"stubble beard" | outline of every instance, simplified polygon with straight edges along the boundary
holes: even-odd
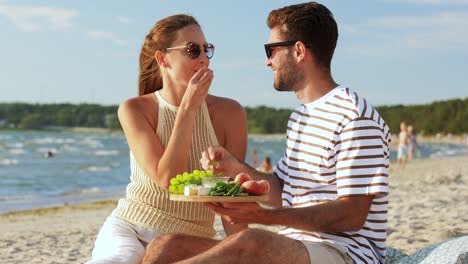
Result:
[[[273,85],[276,91],[286,91],[284,92],[294,91],[299,79],[299,73],[295,63],[293,62],[292,57],[293,56],[287,56],[287,60],[280,66],[276,72],[276,77]]]

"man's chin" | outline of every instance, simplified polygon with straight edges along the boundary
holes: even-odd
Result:
[[[292,92],[290,91],[294,90],[289,87],[285,87],[281,86],[273,85],[274,89],[279,92]]]

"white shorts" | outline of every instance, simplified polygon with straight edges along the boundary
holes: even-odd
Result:
[[[124,264],[140,263],[144,256],[146,245],[153,239],[161,235],[161,234],[150,229],[133,224],[111,215],[105,221],[97,236],[92,254],[92,260],[85,263],[90,264],[108,263],[109,264]]]

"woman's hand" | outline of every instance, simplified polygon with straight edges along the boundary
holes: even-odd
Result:
[[[242,171],[243,165],[240,161],[236,159],[233,155],[221,146],[211,146],[203,152],[200,162],[202,166],[205,170],[210,169],[217,175],[221,173],[226,176],[230,176],[233,177]]]
[[[206,67],[199,70],[194,74],[190,80],[180,106],[184,110],[193,111],[197,111],[200,106],[204,103],[214,76],[212,70]]]

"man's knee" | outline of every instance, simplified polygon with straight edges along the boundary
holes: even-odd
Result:
[[[245,229],[233,235],[233,244],[232,242],[233,247],[238,249],[240,254],[247,254],[251,256],[254,255],[260,254],[264,244],[263,242],[266,237],[265,231],[256,229]]]
[[[181,239],[179,239],[180,235],[176,234],[168,234],[155,238],[147,245],[145,253],[143,259],[142,264],[155,263],[159,258],[164,257],[160,255],[162,254],[168,253],[173,251],[173,247],[177,246],[177,241]]]
[[[155,238],[150,242],[146,248],[146,252],[151,251],[158,251],[162,248],[166,249],[167,248],[171,248],[172,246],[176,246],[178,241],[180,241],[183,235],[175,234],[165,234],[165,235]]]

